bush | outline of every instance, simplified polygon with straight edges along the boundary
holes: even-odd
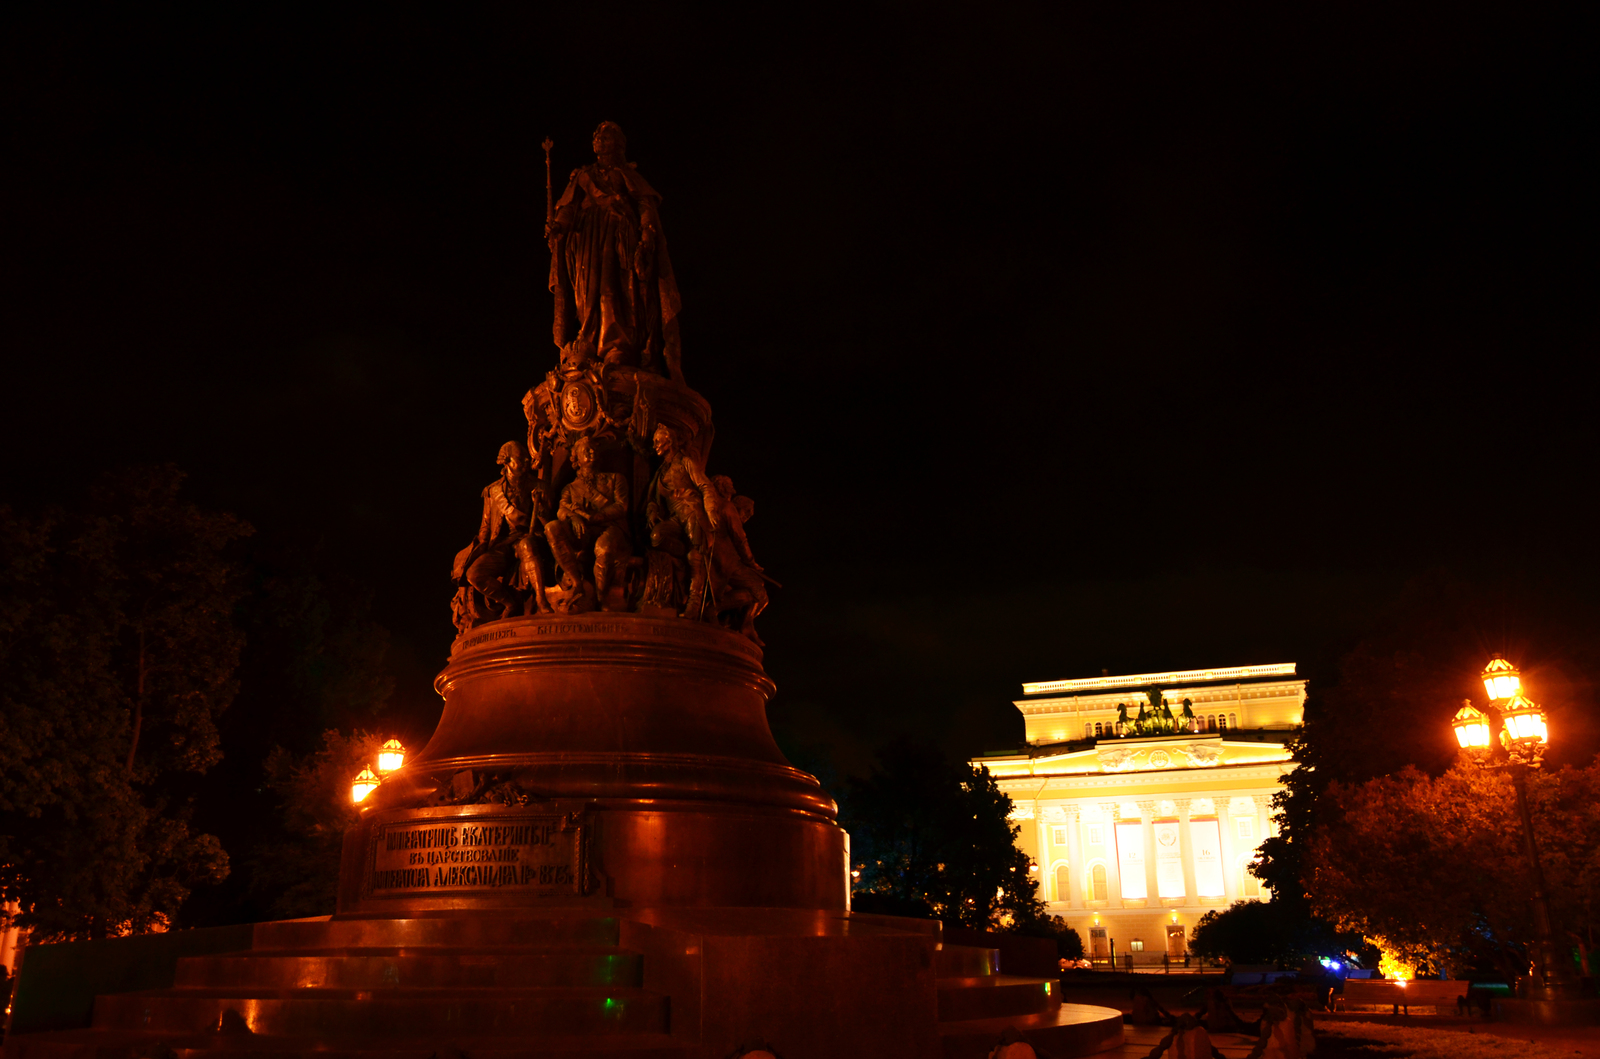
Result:
[[[1050,938],[1057,942],[1058,954],[1061,958],[1072,960],[1084,958],[1085,949],[1082,937],[1076,930],[1067,925],[1061,917],[1053,916],[1042,916],[1019,924],[1011,932],[1024,936]]]

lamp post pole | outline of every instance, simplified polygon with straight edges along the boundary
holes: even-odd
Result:
[[[1546,894],[1546,887],[1536,843],[1533,823],[1526,790],[1527,767],[1518,763],[1508,766],[1515,792],[1533,889],[1532,906],[1538,967],[1536,980],[1529,991],[1531,999],[1555,999],[1567,996],[1571,977],[1556,948]]]
[[[1481,676],[1491,703],[1483,712],[1467,701],[1451,723],[1465,756],[1480,768],[1508,772],[1513,785],[1533,890],[1532,905],[1535,939],[1535,974],[1520,984],[1519,993],[1528,1000],[1566,1000],[1580,996],[1579,984],[1555,943],[1542,868],[1527,793],[1527,774],[1541,766],[1548,738],[1543,710],[1522,694],[1520,673],[1497,654]]]

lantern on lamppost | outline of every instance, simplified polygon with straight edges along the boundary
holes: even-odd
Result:
[[[353,803],[359,804],[379,786],[380,781],[369,765],[362,770],[352,782],[351,795]]]
[[[1536,704],[1526,698],[1519,690],[1500,708],[1504,727],[1503,741],[1510,756],[1514,759],[1535,767],[1540,763],[1548,743],[1548,732],[1544,711]]]
[[[1482,678],[1490,703],[1505,702],[1521,692],[1520,671],[1497,653],[1485,668]]]
[[[404,762],[405,748],[397,739],[392,738],[383,744],[379,751],[377,759],[377,771],[379,775],[384,776],[401,768]]]
[[[1526,792],[1526,777],[1530,771],[1540,767],[1549,741],[1544,710],[1523,694],[1520,671],[1497,654],[1483,671],[1481,678],[1490,701],[1486,710],[1480,710],[1468,700],[1455,715],[1451,723],[1463,754],[1479,768],[1507,771],[1513,784],[1533,886],[1533,910],[1537,956],[1534,974],[1518,983],[1518,996],[1535,1001],[1567,1000],[1579,997],[1579,984],[1555,945],[1546,896],[1546,889]]]
[[[1481,757],[1486,760],[1491,753],[1491,727],[1489,717],[1474,706],[1470,700],[1465,700],[1451,722],[1461,749],[1475,762]]]

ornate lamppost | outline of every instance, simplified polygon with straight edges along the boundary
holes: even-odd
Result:
[[[1528,772],[1540,768],[1549,741],[1544,710],[1523,694],[1519,671],[1497,653],[1481,675],[1490,702],[1486,710],[1480,710],[1467,699],[1451,723],[1463,753],[1477,767],[1508,772],[1513,783],[1532,880],[1537,959],[1534,976],[1519,983],[1519,994],[1528,1000],[1562,1000],[1579,998],[1579,984],[1554,943],[1545,887],[1526,790]]]

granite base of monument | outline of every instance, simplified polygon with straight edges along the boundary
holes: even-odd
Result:
[[[446,704],[433,740],[381,786],[345,840],[337,914],[325,918],[41,948],[24,958],[8,1057],[128,1057],[236,1051],[378,1057],[638,1056],[722,1059],[760,1041],[787,1058],[986,1056],[1008,1026],[1056,1056],[1088,1055],[1121,1045],[1122,1021],[1115,1010],[1061,1005],[1054,980],[1001,975],[998,950],[942,944],[939,923],[849,913],[847,842],[817,781],[785,762],[765,721],[769,682],[750,639],[708,624],[622,613],[499,620],[459,638],[437,684]],[[132,973],[119,948],[139,950]]]
[[[997,950],[940,945],[937,923],[782,909],[716,909],[628,914],[594,898],[585,907],[424,913],[408,918],[356,916],[255,924],[245,948],[180,955],[184,934],[40,947],[25,957],[7,1059],[127,1059],[226,1052],[387,1059],[619,1056],[685,1059],[724,1059],[759,1041],[788,1059],[893,1056],[957,1059],[986,1056],[1007,1026],[1055,1057],[1085,1056],[1121,1047],[1123,1021],[1116,1010],[1060,1004],[1053,980],[999,976]],[[95,986],[108,952],[142,942],[138,992]]]

